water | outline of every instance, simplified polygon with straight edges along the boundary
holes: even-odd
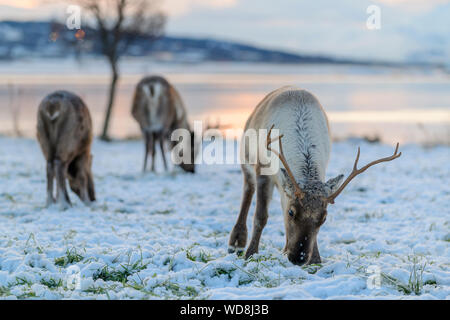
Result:
[[[316,95],[328,113],[334,138],[344,138],[350,136],[380,137],[384,142],[450,142],[450,76],[438,70],[428,70],[373,67],[321,65],[273,65],[225,63],[193,65],[187,64],[170,65],[153,63],[142,59],[129,59],[121,64],[122,76],[119,85],[111,126],[111,135],[118,138],[139,136],[139,128],[130,115],[130,110],[134,87],[142,76],[150,74],[163,74],[179,89],[188,110],[190,120],[209,120],[213,125],[219,119],[223,128],[242,128],[248,116],[260,100],[269,92],[284,85],[294,85],[308,90]],[[35,136],[37,106],[46,94],[59,89],[70,90],[79,94],[87,103],[93,116],[95,133],[99,133],[102,126],[110,71],[103,60],[90,58],[79,63],[69,60],[35,60],[16,62],[0,62],[0,134],[13,132],[13,118],[15,113],[20,131],[27,136]]]

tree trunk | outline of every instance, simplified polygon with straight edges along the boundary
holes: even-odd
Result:
[[[109,89],[109,96],[108,101],[105,118],[103,128],[102,135],[101,133],[100,139],[105,141],[109,141],[111,140],[108,134],[108,132],[110,121],[112,110],[114,103],[115,96],[117,83],[119,76],[117,68],[117,63],[115,62],[109,62],[111,63],[112,75],[111,81]]]

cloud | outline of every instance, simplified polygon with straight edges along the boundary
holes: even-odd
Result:
[[[406,2],[399,0],[341,0],[338,4],[333,0],[298,1],[286,0],[278,0],[275,4],[274,0],[240,0],[235,5],[217,10],[210,7],[198,7],[186,14],[169,19],[168,34],[189,35],[235,40],[271,48],[282,48],[297,52],[327,54],[364,59],[393,60],[404,60],[419,52],[425,60],[428,53],[442,52],[441,60],[450,55],[449,21],[447,17],[450,12],[450,1],[432,0],[427,4],[429,10],[412,10],[408,5],[419,6],[422,1],[412,0]],[[381,7],[381,30],[371,31],[366,28],[366,21],[368,17],[366,10],[368,6],[375,3]]]
[[[163,8],[169,15],[174,16],[178,16],[185,15],[194,10],[203,7],[219,9],[232,7],[237,4],[238,0],[165,0],[163,3]]]
[[[15,19],[20,20],[33,19],[44,19],[54,15],[60,15],[63,10],[62,8],[66,7],[68,3],[63,1],[27,0],[16,0],[13,2],[10,0],[0,0],[0,19]],[[200,10],[204,8],[216,10],[233,7],[237,4],[239,0],[160,0],[161,8],[171,17],[177,17],[187,15],[193,11]]]
[[[0,5],[7,5],[11,7],[25,8],[28,9],[36,7],[38,5],[38,1],[34,0],[15,0],[13,5],[11,0],[0,0]]]
[[[426,59],[431,55],[438,55],[442,61],[450,59],[450,19],[450,0],[340,0],[338,4],[333,0],[298,1],[286,0],[161,0],[162,8],[169,16],[166,34],[229,39],[259,45],[264,47],[286,49],[296,52],[327,54],[364,59],[403,60],[417,56],[421,59]],[[0,0],[0,19],[10,18],[18,20],[33,19],[45,19],[64,15],[66,11],[60,8],[39,6],[29,8],[40,0],[15,0],[14,5],[2,6],[12,0]],[[381,9],[381,29],[376,31],[366,29],[367,7],[373,4],[379,5]],[[60,4],[64,1],[53,1]]]
[[[421,12],[431,10],[437,6],[443,4],[450,3],[450,0],[375,0],[376,2],[387,5],[393,7],[401,8],[401,9],[413,12]]]

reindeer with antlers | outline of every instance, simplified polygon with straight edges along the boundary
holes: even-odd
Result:
[[[245,140],[241,144],[241,155],[244,161],[241,166],[244,178],[244,187],[240,212],[229,239],[229,252],[242,252],[245,248],[247,240],[247,229],[246,222],[249,209],[255,190],[257,194],[256,211],[254,216],[252,237],[245,255],[246,259],[258,252],[260,238],[268,218],[268,207],[275,185],[280,193],[286,233],[286,245],[284,249],[292,263],[299,265],[321,262],[317,241],[317,236],[320,228],[326,220],[328,204],[332,204],[352,179],[374,165],[383,162],[391,161],[401,156],[398,152],[398,142],[393,156],[376,160],[359,169],[357,167],[360,154],[359,147],[352,172],[341,185],[344,176],[340,175],[325,182],[325,174],[329,159],[331,142],[328,119],[319,101],[309,92],[291,87],[283,87],[267,95],[254,111],[246,123],[245,130],[269,130],[267,137],[266,148],[277,156],[283,166],[275,175],[264,175],[260,173],[263,165],[258,157],[259,149],[255,155],[250,154],[253,150],[245,145]],[[280,132],[279,137],[271,138],[272,128],[277,128]],[[270,144],[279,141],[279,152],[273,149]],[[248,160],[253,157],[257,159],[256,164],[250,164]],[[285,144],[283,149],[282,139]]]

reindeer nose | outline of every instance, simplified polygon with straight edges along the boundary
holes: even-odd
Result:
[[[300,265],[299,266],[306,264],[304,263],[307,263],[307,255],[305,252],[301,251],[300,252],[299,254],[291,254],[293,253],[288,254],[288,258],[290,262],[296,265]]]

